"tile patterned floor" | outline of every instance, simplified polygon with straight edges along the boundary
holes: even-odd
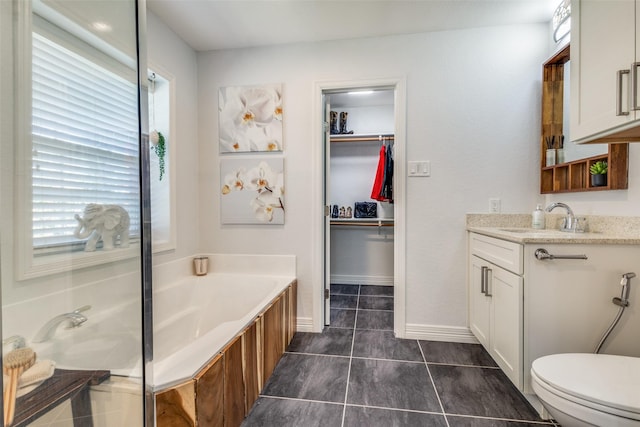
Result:
[[[536,413],[497,366],[481,345],[397,339],[393,333],[393,288],[381,286],[331,285],[331,326],[321,334],[297,333],[244,423],[243,427],[263,426],[268,427],[360,427],[426,426],[441,427],[538,427],[555,425],[538,418]]]

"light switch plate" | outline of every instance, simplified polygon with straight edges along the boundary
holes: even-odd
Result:
[[[431,172],[430,161],[408,161],[408,177],[429,177]]]

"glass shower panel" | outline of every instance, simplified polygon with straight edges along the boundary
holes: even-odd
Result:
[[[4,424],[15,426],[144,426],[145,360],[143,353],[143,251],[147,236],[141,179],[146,169],[140,153],[141,107],[139,101],[137,0],[16,0],[0,2],[0,45],[4,56],[1,71],[0,182],[0,277],[2,308],[3,367],[9,374],[4,377]]]

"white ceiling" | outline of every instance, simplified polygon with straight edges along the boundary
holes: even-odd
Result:
[[[199,51],[270,45],[404,34],[499,25],[549,22],[558,0],[420,0],[414,1],[392,0],[215,0],[147,0],[147,6],[192,48]]]

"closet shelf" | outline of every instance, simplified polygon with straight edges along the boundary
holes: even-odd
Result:
[[[394,140],[394,134],[370,134],[372,135],[362,134],[363,135],[358,134],[348,135],[341,134],[337,135],[330,135],[330,142],[376,142],[384,140]]]
[[[394,219],[372,218],[339,218],[337,219],[333,219],[329,222],[331,226],[344,226],[357,227],[364,226],[373,227],[371,226],[380,227],[394,227]]]

